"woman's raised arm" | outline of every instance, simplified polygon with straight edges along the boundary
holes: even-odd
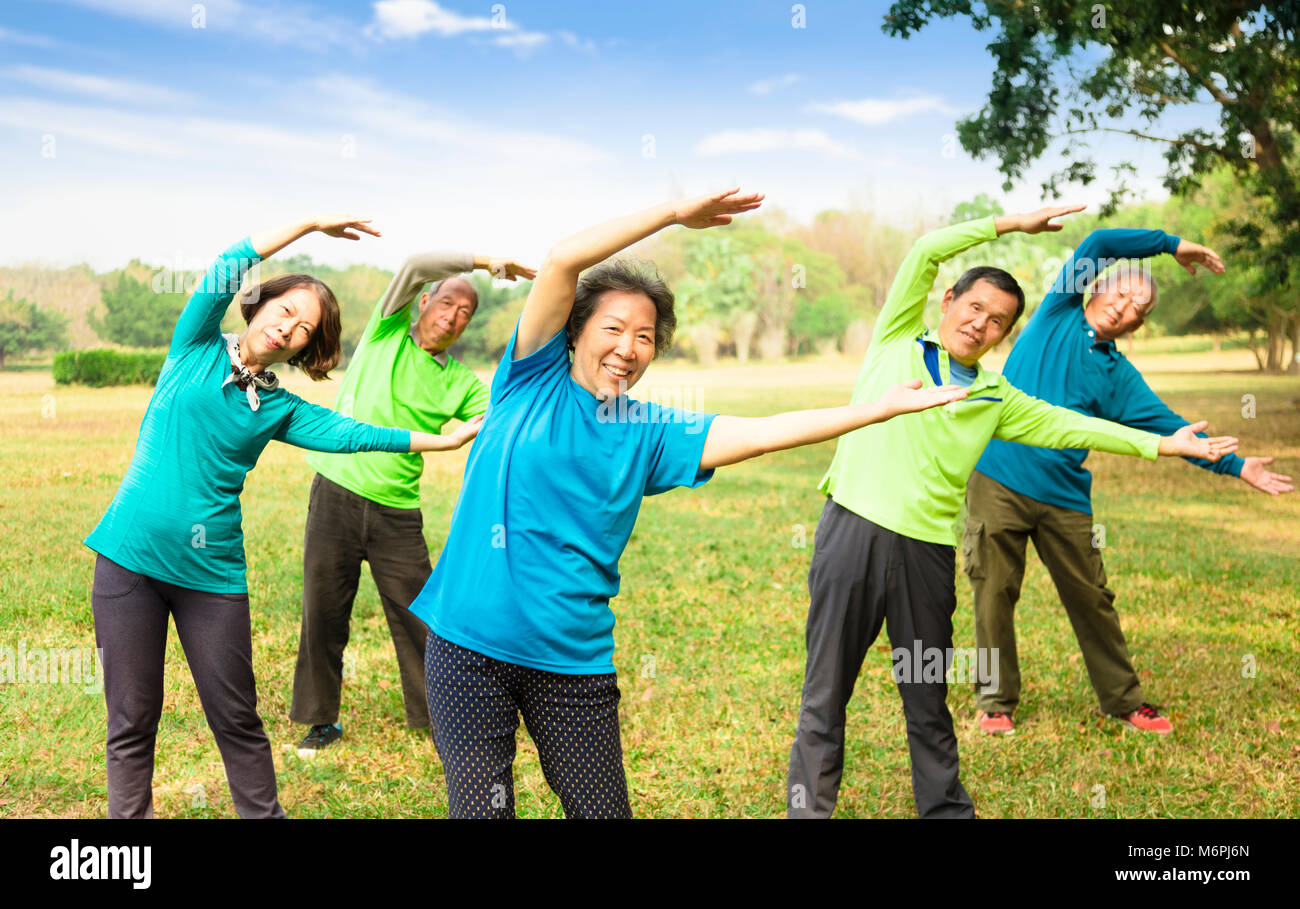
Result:
[[[513,359],[522,359],[539,349],[561,330],[569,318],[580,272],[664,228],[676,224],[699,229],[730,223],[734,214],[758,208],[763,198],[761,194],[738,195],[737,188],[675,203],[666,203],[594,226],[571,236],[555,245],[549,252],[530,290],[517,330]]]
[[[361,231],[379,237],[381,233],[369,226],[371,219],[364,219],[349,215],[336,215],[311,218],[256,233],[250,236],[250,242],[259,257],[267,258],[309,233],[319,231],[330,236],[354,240],[360,239],[360,234],[354,231]]]

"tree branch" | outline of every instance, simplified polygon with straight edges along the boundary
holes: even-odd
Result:
[[[1216,101],[1225,106],[1237,103],[1237,99],[1227,95],[1210,80],[1200,74],[1198,70],[1188,62],[1182,60],[1167,41],[1161,40],[1156,43],[1163,52],[1183,69],[1194,79],[1206,89]]]
[[[1096,127],[1092,129],[1067,129],[1060,135],[1079,134],[1088,134],[1095,131],[1103,131],[1129,135],[1136,137],[1154,141],[1159,141],[1177,145],[1187,145],[1213,152],[1221,156],[1225,153],[1220,146],[1206,144],[1187,139],[1174,139],[1149,135],[1133,129],[1122,129],[1111,127]]]

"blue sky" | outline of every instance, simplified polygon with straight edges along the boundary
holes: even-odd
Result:
[[[10,0],[0,7],[0,192],[5,201],[0,263],[86,261],[103,270],[134,258],[201,268],[219,248],[257,229],[318,212],[351,212],[373,217],[385,240],[350,244],[315,237],[294,248],[335,264],[362,261],[394,267],[415,248],[449,247],[539,260],[552,241],[588,224],[672,197],[733,185],[768,193],[768,203],[801,220],[824,208],[859,205],[907,227],[930,223],[981,190],[1002,196],[1010,207],[1037,207],[1040,173],[1004,197],[993,161],[974,162],[953,144],[954,121],[980,107],[990,82],[989,33],[977,34],[961,21],[938,22],[907,41],[886,38],[879,29],[887,3],[804,2],[804,28],[794,28],[791,2],[478,2],[414,0],[351,3],[152,0]],[[1132,154],[1152,195],[1164,170],[1159,146],[1106,136],[1102,156]],[[1098,200],[1100,187],[1070,198]]]

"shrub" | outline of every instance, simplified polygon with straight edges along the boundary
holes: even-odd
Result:
[[[166,358],[166,351],[122,351],[110,349],[93,349],[60,353],[55,356],[52,373],[56,384],[82,384],[94,387],[135,384],[155,385]]]

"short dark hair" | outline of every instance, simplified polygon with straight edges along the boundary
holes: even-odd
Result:
[[[243,292],[240,309],[246,323],[250,323],[257,312],[267,303],[298,287],[306,287],[315,293],[321,305],[321,319],[304,349],[287,362],[300,369],[317,382],[328,377],[328,371],[338,365],[341,358],[341,322],[339,306],[331,289],[317,278],[303,274],[285,274],[276,276],[251,287]]]
[[[566,325],[567,347],[572,350],[585,325],[597,308],[602,294],[608,291],[617,291],[641,293],[650,299],[656,310],[654,341],[654,356],[658,357],[670,348],[677,322],[674,310],[674,295],[653,265],[622,259],[602,263],[585,272],[578,283],[570,316]]]
[[[1023,313],[1025,308],[1025,297],[1022,289],[1014,277],[1003,269],[991,266],[976,266],[965,271],[951,288],[955,299],[960,297],[969,290],[978,280],[985,280],[1004,292],[1014,295],[1017,301],[1017,308],[1008,330],[1013,326]]]

